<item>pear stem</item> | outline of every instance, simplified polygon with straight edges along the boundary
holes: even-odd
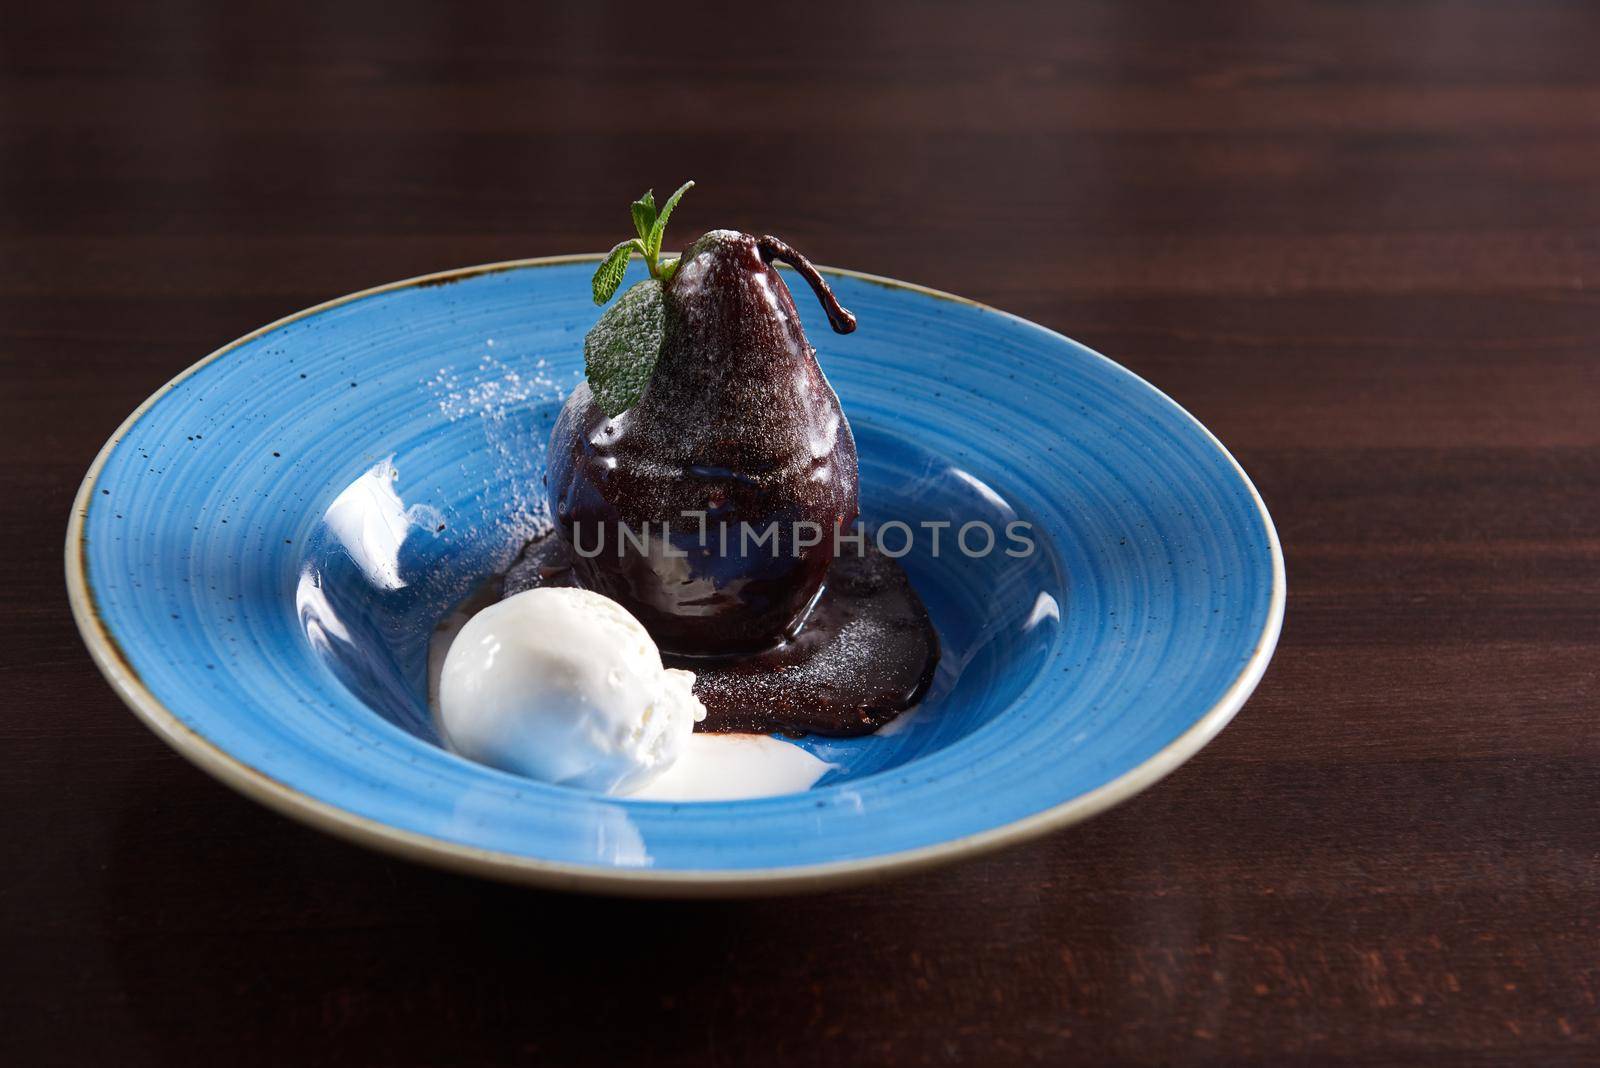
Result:
[[[763,235],[756,244],[763,261],[770,264],[775,259],[791,266],[808,282],[822,305],[835,332],[845,334],[853,332],[857,324],[856,318],[848,311],[842,307],[826,281],[808,259],[781,240],[769,235]]]

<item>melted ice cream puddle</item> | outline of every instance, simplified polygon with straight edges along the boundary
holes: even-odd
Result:
[[[688,742],[672,766],[636,792],[620,795],[643,800],[666,801],[706,801],[751,799],[806,791],[834,767],[801,747],[779,738],[765,735],[696,733],[689,736]],[[496,600],[486,590],[472,597],[438,625],[430,639],[428,658],[428,696],[430,711],[438,723],[440,674],[451,645],[471,616]]]
[[[757,798],[806,791],[833,767],[799,746],[768,735],[694,733],[674,764],[657,778],[629,796],[636,799],[670,801],[706,801]]]

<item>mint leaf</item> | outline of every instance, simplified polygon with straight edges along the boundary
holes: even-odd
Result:
[[[648,262],[654,263],[660,251],[666,226],[670,216],[681,198],[695,183],[691,180],[679,187],[668,199],[662,207],[646,239],[645,256]]]
[[[652,190],[647,192],[630,206],[633,220],[638,236],[642,240],[647,241],[657,219],[657,213]]]
[[[620,243],[609,252],[597,270],[592,280],[592,292],[595,305],[603,305],[613,296],[627,270],[628,260],[634,251],[643,252],[643,247],[639,239],[630,239]]]
[[[644,280],[629,288],[613,306],[604,313],[585,338],[585,372],[596,403],[607,416],[614,417],[634,406],[651,378],[659,354],[663,333],[663,288],[661,282],[653,278]]]

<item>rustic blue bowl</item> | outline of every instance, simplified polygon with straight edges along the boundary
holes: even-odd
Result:
[[[735,894],[811,888],[911,869],[1010,843],[1082,819],[1147,787],[1202,747],[1236,713],[1262,674],[1279,632],[1284,602],[1283,562],[1269,515],[1247,478],[1217,440],[1172,401],[1118,365],[1047,329],[957,297],[845,271],[828,272],[842,301],[862,322],[856,335],[833,336],[810,300],[800,300],[807,330],[856,430],[867,521],[1027,524],[1034,551],[1021,556],[931,551],[924,536],[904,560],[940,631],[945,655],[929,700],[889,735],[802,743],[836,766],[812,791],[761,800],[678,804],[620,799],[518,779],[440,749],[426,710],[427,638],[436,619],[512,557],[542,508],[543,445],[563,395],[581,376],[583,335],[598,315],[588,296],[594,257],[567,257],[453,271],[369,290],[297,314],[233,342],[183,373],[133,413],[93,463],[75,504],[67,541],[67,579],[77,622],[98,665],[134,711],[182,754],[230,785],[290,815],[352,840],[451,868],[544,885],[644,894]]]

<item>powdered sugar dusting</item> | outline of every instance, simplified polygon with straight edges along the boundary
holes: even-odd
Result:
[[[538,358],[519,367],[504,362],[495,354],[486,352],[477,363],[478,374],[468,381],[449,367],[442,367],[427,383],[434,393],[441,413],[452,422],[475,415],[490,424],[503,424],[511,410],[538,401],[560,401],[566,393],[549,369],[547,359]],[[485,348],[494,348],[494,339],[486,339]]]
[[[487,455],[492,459],[494,479],[484,478],[485,490],[493,480],[504,485],[508,507],[502,510],[503,541],[511,548],[506,565],[521,545],[550,529],[549,513],[541,477],[547,448],[546,426],[533,416],[537,408],[558,404],[567,392],[545,358],[517,359],[504,339],[485,338],[476,366],[465,371],[443,366],[423,383],[433,395],[439,411],[451,423],[474,420],[482,430]]]

